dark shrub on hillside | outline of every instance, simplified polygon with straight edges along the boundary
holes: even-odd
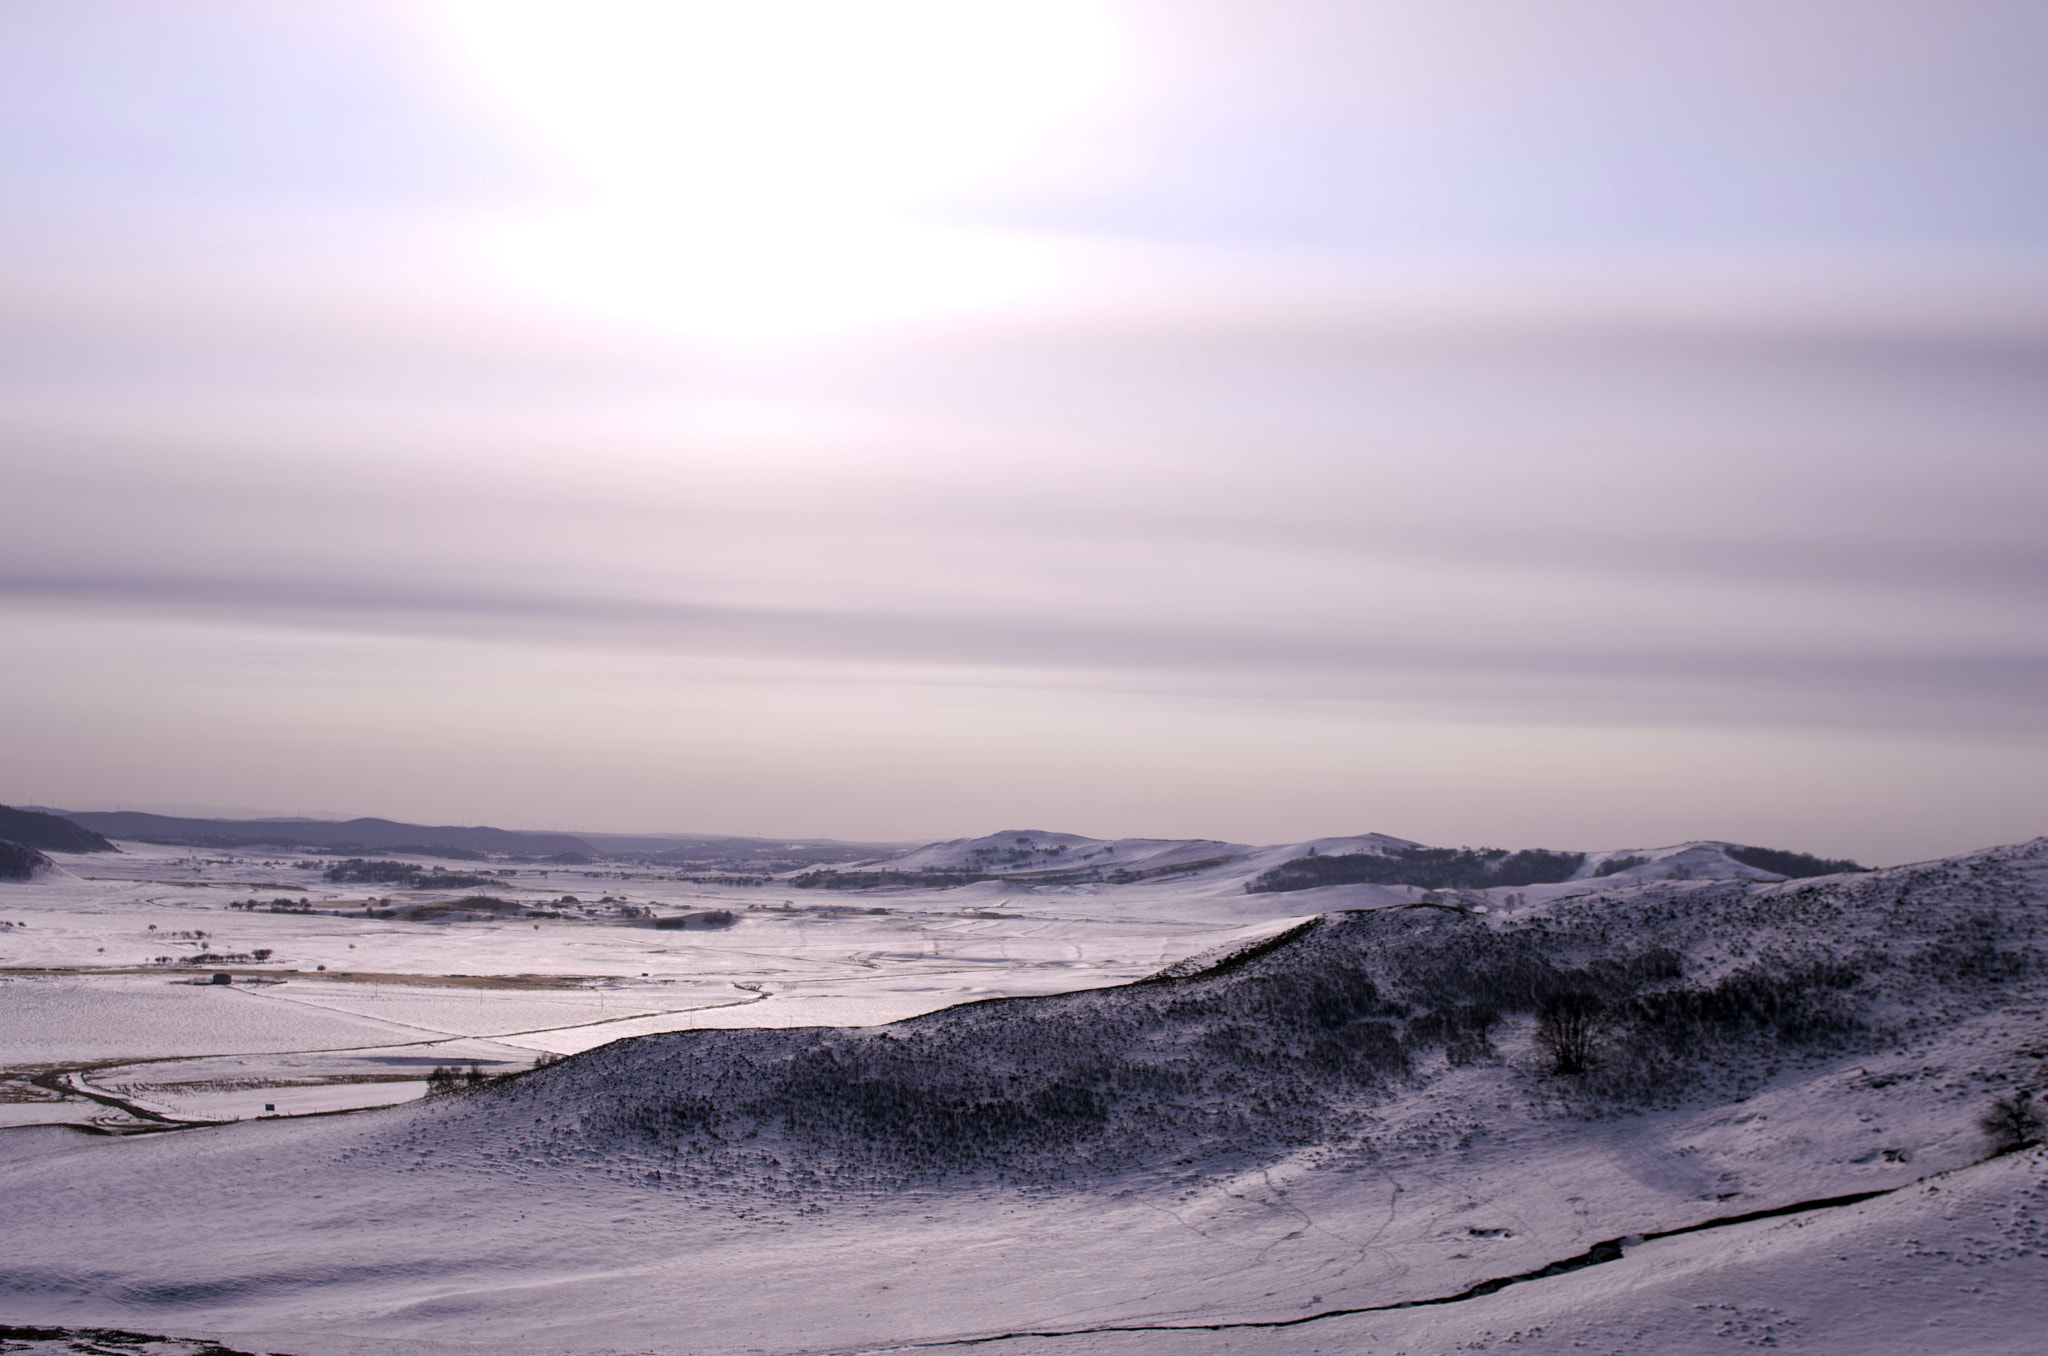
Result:
[[[730,927],[738,920],[731,910],[711,910],[687,914],[655,918],[652,925],[659,930],[703,930]]]
[[[37,871],[54,865],[50,859],[41,852],[11,841],[0,841],[0,880],[20,882],[31,880]]]
[[[1496,1058],[1498,1053],[1491,1042],[1490,1033],[1500,1022],[1500,1012],[1493,1007],[1477,1004],[1462,1004],[1424,1013],[1407,1021],[1403,1040],[1410,1048],[1443,1045],[1449,1064],[1462,1066]]]
[[[1605,1005],[1593,994],[1581,992],[1565,992],[1549,996],[1539,1007],[1534,1042],[1551,1063],[1551,1072],[1562,1075],[1573,1075],[1585,1072],[1593,1062],[1596,1036]]]
[[[1584,862],[1584,853],[1523,850],[1512,854],[1503,849],[1455,849],[1418,847],[1333,856],[1316,855],[1291,860],[1258,876],[1244,886],[1248,893],[1281,892],[1344,884],[1411,885],[1429,889],[1511,887],[1553,883],[1570,879]]]
[[[560,1073],[577,1077],[592,1131],[666,1160],[773,1143],[784,1164],[851,1165],[911,1177],[981,1169],[1060,1175],[1084,1163],[1137,1163],[1193,1151],[1247,1157],[1325,1137],[1354,1106],[1375,1102],[1441,1051],[1452,1064],[1497,1060],[1490,1036],[1506,1013],[1526,1013],[1557,993],[1622,997],[1670,980],[1682,969],[1675,952],[1616,947],[1584,960],[1581,941],[1494,930],[1473,916],[1430,908],[1326,915],[1187,973],[1182,967],[1121,989],[966,1004],[882,1028],[653,1036],[570,1061]]]
[[[1774,958],[1763,960],[1700,987],[1668,986],[1630,996],[1607,1010],[1593,1051],[1594,1091],[1626,1102],[1657,1101],[1699,1086],[1753,1080],[1758,1063],[1789,1054],[1817,1054],[1853,1048],[1877,1038],[1870,1023],[1865,964],[1886,964],[1880,956],[1854,963],[1832,960],[1795,964]]]
[[[1815,1043],[1846,1033],[1857,1025],[1855,1006],[1845,998],[1863,976],[1850,964],[1820,963],[1788,968],[1766,963],[1732,973],[1706,988],[1669,990],[1634,998],[1616,1015],[1633,1028],[1637,1038],[1652,1043],[1663,1056],[1686,1058],[1729,1046],[1743,1036],[1764,1035],[1781,1042]]]
[[[1768,871],[1790,878],[1802,878],[1867,870],[1851,859],[1826,859],[1808,854],[1784,850],[1726,844],[1722,850],[1733,860],[1760,870]]]
[[[529,917],[557,917],[561,915],[543,911],[537,911],[522,903],[493,896],[471,895],[456,900],[410,903],[374,909],[375,917],[417,922],[462,921],[464,917],[481,914],[497,918],[520,916]]]
[[[338,883],[394,883],[409,884],[424,871],[417,863],[388,860],[374,860],[354,858],[333,865],[324,874],[328,881]]]
[[[1647,864],[1649,859],[1645,857],[1633,855],[1625,855],[1608,859],[1592,872],[1594,878],[1603,878]]]
[[[426,889],[472,889],[504,885],[503,881],[494,875],[447,871],[439,867],[423,867],[415,863],[380,859],[351,858],[329,868],[324,875],[328,881],[338,883],[371,883],[394,884]]]
[[[2005,1153],[2039,1143],[2048,1127],[2048,1113],[2034,1103],[2031,1091],[2023,1090],[2010,1096],[1997,1099],[1979,1119],[1979,1126],[1991,1140],[1995,1153]]]
[[[912,1177],[980,1167],[1063,1173],[1085,1162],[1140,1161],[1177,1144],[1208,1143],[1228,1153],[1315,1140],[1333,1099],[1368,1093],[1410,1070],[1412,1056],[1401,1040],[1406,1003],[1388,1000],[1358,955],[1343,945],[1300,951],[1283,945],[1277,953],[1231,960],[1193,978],[1163,979],[1117,991],[970,1003],[884,1028],[662,1036],[616,1051],[617,1058],[656,1056],[667,1088],[656,1093],[645,1077],[615,1077],[586,1055],[594,1095],[614,1105],[591,1122],[656,1151],[737,1146],[768,1135],[807,1161],[843,1161],[845,1155]],[[1438,1025],[1462,1033],[1488,1024],[1476,1017]],[[1333,927],[1326,921],[1289,933],[1297,938]],[[1362,925],[1377,932],[1407,920],[1372,920]]]

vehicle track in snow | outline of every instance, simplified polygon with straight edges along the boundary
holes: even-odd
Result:
[[[1025,1339],[1051,1339],[1127,1333],[1214,1332],[1292,1328],[1336,1318],[1454,1304],[1484,1298],[1514,1285],[1561,1276],[1624,1258],[1628,1247],[1662,1239],[1734,1227],[1763,1220],[1843,1208],[1902,1192],[1963,1170],[1955,1169],[1891,1187],[1814,1199],[1709,1219],[1664,1230],[1646,1232],[1595,1243],[1585,1251],[1535,1269],[1487,1279],[1450,1294],[1371,1305],[1333,1308],[1289,1318],[1170,1323],[1131,1323],[1081,1327],[1022,1330],[976,1336],[909,1342],[887,1346],[851,1348],[819,1356],[885,1356],[889,1353],[978,1346]]]

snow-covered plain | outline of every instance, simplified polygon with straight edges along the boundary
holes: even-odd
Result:
[[[942,890],[884,889],[849,895],[682,880],[674,870],[624,864],[528,869],[488,886],[415,891],[325,881],[334,856],[199,854],[183,849],[124,842],[120,854],[54,854],[60,869],[0,891],[0,998],[9,1019],[0,1031],[0,1123],[133,1124],[119,1107],[56,1091],[62,1081],[176,1118],[233,1119],[307,1109],[313,1086],[331,1084],[317,1110],[379,1104],[421,1095],[419,1075],[437,1063],[475,1063],[496,1072],[638,1034],[705,1027],[875,1024],[971,999],[1065,991],[1128,981],[1201,949],[1285,924],[1288,897],[1248,898],[1234,882],[1216,898],[1178,898],[1158,888],[1034,887],[1004,880]],[[563,917],[435,923],[361,916],[369,899],[432,903],[484,892]],[[668,917],[725,910],[735,915],[730,927],[659,930],[632,910]],[[264,962],[156,963],[162,957],[248,954],[270,952]],[[473,862],[406,859],[452,873],[476,870]]]
[[[733,908],[729,930],[661,932],[620,919],[430,924],[204,909],[246,887],[145,884],[232,868],[183,865],[166,849],[87,859],[3,895],[7,1007],[13,1068],[63,1072],[148,1111],[237,1116],[238,1077],[286,1112],[290,1087],[402,1087],[317,1079],[405,1073],[398,1059],[520,1062],[545,1049],[587,1053],[475,1091],[350,1115],[107,1137],[46,1125],[0,1131],[0,1322],[209,1336],[236,1350],[301,1353],[854,1352],[980,1346],[1029,1353],[1591,1351],[2035,1352],[2048,1308],[2048,1165],[2038,1148],[1995,1157],[1975,1121],[1994,1096],[2040,1085],[2048,1050],[2048,839],[1941,863],[1810,881],[1700,878],[1712,855],[1688,844],[1615,876],[1462,898],[1376,885],[1246,895],[1243,882],[1294,846],[1117,886],[985,881],[952,889],[815,893],[605,877],[602,893],[667,910]],[[1565,985],[1602,992],[1616,1018],[1593,1074],[1552,1076],[1532,1044],[1534,1000]],[[161,932],[207,930],[213,952],[271,947],[282,985],[193,986],[134,966],[152,920]],[[1873,1191],[1887,1195],[1663,1236],[1759,1211]],[[1598,1263],[1453,1299],[1612,1243]],[[1199,954],[1169,981],[1109,987]],[[592,898],[560,874],[545,888]]]

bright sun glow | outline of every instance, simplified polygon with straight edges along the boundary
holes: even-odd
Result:
[[[1113,31],[1092,0],[444,0],[447,33],[481,91],[569,161],[591,191],[586,205],[511,227],[500,240],[499,258],[527,283],[713,337],[772,338],[1000,300],[1038,286],[1050,265],[1044,249],[1022,240],[919,220],[920,210],[1012,171],[1105,90],[1115,63]]]

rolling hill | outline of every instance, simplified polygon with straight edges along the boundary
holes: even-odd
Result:
[[[105,837],[69,819],[52,814],[0,805],[0,839],[38,850],[79,853],[112,852],[117,850]]]

